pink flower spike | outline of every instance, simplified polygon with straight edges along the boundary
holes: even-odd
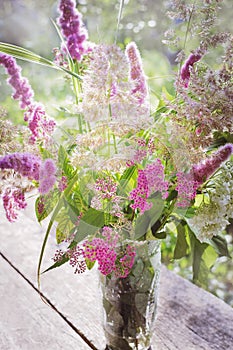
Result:
[[[22,209],[25,209],[27,205],[23,191],[17,188],[7,188],[4,192],[2,197],[3,199],[3,206],[5,210],[6,214],[6,216],[9,222],[13,222],[17,220],[18,216],[18,211]]]
[[[194,180],[200,184],[201,184],[207,180],[221,165],[224,162],[228,159],[233,152],[233,145],[229,143],[228,143],[218,149],[212,156],[203,162],[193,166],[192,170],[193,174]]]
[[[134,87],[132,91],[132,93],[138,100],[140,104],[146,103],[148,98],[148,91],[146,83],[146,79],[143,68],[140,54],[136,45],[133,41],[127,45],[126,50],[126,55],[128,58],[130,66],[130,77],[131,79],[134,83]]]
[[[189,83],[190,77],[190,72],[194,64],[195,63],[200,60],[202,56],[199,54],[194,54],[192,53],[185,62],[181,69],[180,77],[184,84],[184,88],[185,86],[187,88]]]

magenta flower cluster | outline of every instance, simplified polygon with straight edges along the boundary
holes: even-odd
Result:
[[[17,172],[21,175],[28,178],[28,179],[39,180],[39,172],[41,164],[41,159],[38,157],[30,153],[13,153],[0,157],[0,169],[12,169],[16,172]]]
[[[27,107],[32,104],[33,100],[34,93],[27,79],[22,77],[21,74],[21,67],[18,66],[14,58],[8,55],[0,53],[0,64],[2,64],[5,68],[7,72],[10,77],[7,81],[12,86],[14,90],[14,94],[11,96],[15,99],[20,101],[20,107],[21,109],[25,109]]]
[[[148,91],[146,81],[146,79],[143,68],[140,54],[136,45],[133,41],[127,45],[126,50],[126,54],[128,58],[130,67],[130,77],[131,79],[134,83],[134,87],[132,91],[132,93],[138,100],[140,104],[146,103],[148,101],[146,101],[148,97]]]
[[[2,196],[3,200],[3,206],[5,210],[6,214],[6,216],[9,222],[13,222],[17,220],[18,216],[18,211],[24,209],[27,205],[23,191],[17,188],[7,188],[4,192]]]
[[[178,198],[177,205],[181,207],[186,207],[191,203],[189,202],[195,198],[197,189],[221,166],[221,164],[227,160],[233,152],[233,145],[228,143],[218,149],[211,157],[207,159],[203,162],[194,165],[189,173],[177,172],[177,185],[176,189],[178,192]]]
[[[99,178],[97,179],[94,187],[97,192],[98,190],[98,193],[102,200],[103,199],[111,199],[116,196],[117,186],[117,184],[109,177],[105,178]]]
[[[190,77],[190,73],[192,68],[194,64],[194,63],[198,62],[201,58],[201,56],[200,54],[196,54],[192,53],[187,59],[181,68],[180,77],[183,82],[184,86],[185,87],[187,88],[189,83]]]
[[[129,198],[135,202],[131,206],[134,210],[138,209],[142,215],[146,210],[148,210],[152,207],[152,203],[149,203],[147,200],[151,194],[158,191],[162,193],[162,198],[166,198],[168,194],[167,189],[168,191],[169,183],[165,181],[164,168],[160,159],[156,159],[152,164],[148,164],[144,170],[138,170],[137,187],[130,192]]]
[[[89,51],[87,44],[88,34],[83,24],[82,17],[81,13],[76,9],[76,5],[74,0],[60,0],[59,8],[60,12],[60,15],[57,21],[63,35],[66,40],[66,46],[71,56],[74,60],[80,61],[83,55]],[[66,47],[62,49],[66,52]]]
[[[58,184],[58,188],[60,192],[62,192],[66,189],[68,184],[68,180],[66,176],[62,176]]]
[[[176,189],[178,192],[178,199],[176,205],[180,207],[185,207],[189,206],[190,202],[190,201],[194,199],[196,195],[196,192],[200,184],[196,181],[195,181],[191,172],[191,174],[189,173],[179,172],[175,175],[177,175],[177,184]]]
[[[55,176],[57,169],[52,159],[47,159],[41,164],[39,174],[39,191],[42,195],[48,193],[53,187],[56,181],[56,176]]]
[[[116,277],[123,278],[127,277],[133,265],[135,256],[136,255],[134,247],[129,246],[131,245],[126,245],[125,249],[118,249],[117,245],[119,237],[113,229],[109,227],[103,227],[102,232],[103,238],[94,238],[90,241],[85,241],[83,245],[84,249],[84,257],[92,262],[98,261],[98,270],[104,275],[108,275],[114,273]]]

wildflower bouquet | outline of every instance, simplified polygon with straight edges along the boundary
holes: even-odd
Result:
[[[62,245],[54,256],[54,264],[46,270],[54,269],[68,261],[78,274],[92,268],[96,261],[102,275],[125,279],[131,273],[137,254],[137,248],[145,242],[157,241],[173,235],[177,239],[173,248],[174,260],[191,254],[195,283],[206,285],[204,274],[218,256],[229,255],[226,242],[222,233],[233,216],[232,108],[233,95],[232,84],[232,34],[211,34],[211,30],[199,31],[200,42],[193,52],[179,51],[180,69],[175,79],[175,87],[173,95],[164,90],[155,110],[150,109],[153,98],[150,94],[139,51],[135,42],[129,42],[124,50],[117,45],[95,44],[88,40],[88,34],[74,0],[59,0],[59,16],[55,25],[61,40],[61,47],[54,49],[55,58],[53,62],[29,51],[10,44],[0,43],[0,62],[9,76],[8,82],[13,88],[13,99],[19,101],[29,132],[24,132],[24,142],[15,143],[13,147],[5,147],[0,159],[0,167],[4,181],[2,188],[2,199],[8,220],[12,222],[17,219],[18,211],[26,207],[25,192],[33,189],[39,192],[34,207],[39,222],[50,216],[39,261],[38,276],[40,276],[42,259],[47,240],[52,228],[56,230],[57,243]],[[58,70],[59,74],[65,73],[73,92],[73,103],[65,107],[68,117],[65,123],[54,120],[47,115],[45,106],[34,100],[34,93],[27,79],[23,77],[15,58],[32,61]],[[201,14],[207,24],[212,20],[219,1],[203,1],[192,6],[176,0],[168,13],[174,19],[179,18],[182,25],[189,23]],[[215,70],[209,67],[204,60],[209,50],[215,48],[218,43],[225,50],[221,65]],[[3,141],[10,146],[10,125],[4,124]],[[119,28],[123,2],[121,3],[118,24]],[[165,39],[172,41],[171,32]],[[187,34],[193,35],[188,27]]]

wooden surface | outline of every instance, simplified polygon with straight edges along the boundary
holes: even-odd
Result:
[[[50,306],[46,305],[41,299],[37,289],[36,278],[36,269],[44,232],[44,228],[37,225],[32,209],[33,202],[16,223],[12,224],[7,222],[2,211],[0,218],[0,249],[1,253],[0,260],[0,304],[1,315],[0,322],[0,350],[22,350],[38,350],[73,349],[77,350],[88,349],[105,350],[104,336],[101,323],[102,318],[100,290],[96,270],[88,272],[82,275],[74,275],[71,267],[67,264],[43,275],[41,289]],[[224,350],[233,350],[233,309],[222,301],[172,273],[164,267],[162,268],[158,315],[153,338],[153,350],[195,350],[203,349]],[[43,268],[50,266],[52,256],[57,248],[53,235],[49,241]]]

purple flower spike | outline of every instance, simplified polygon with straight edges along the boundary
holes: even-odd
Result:
[[[76,9],[76,4],[74,0],[60,0],[59,8],[60,16],[57,21],[58,25],[60,26],[62,34],[66,40],[66,45],[69,52],[72,58],[78,61],[81,61],[83,55],[89,52],[89,49],[87,45],[88,33],[83,24],[82,17],[81,13]],[[64,47],[63,49],[64,53],[66,50]]]
[[[143,68],[140,54],[136,45],[133,41],[127,45],[126,50],[126,54],[128,58],[130,66],[130,76],[131,80],[135,83],[133,91],[132,89],[132,94],[134,94],[137,98],[140,104],[145,103],[148,97],[148,91],[146,83],[146,79]]]
[[[12,169],[22,175],[30,179],[39,180],[39,171],[41,164],[41,159],[38,157],[30,153],[14,153],[1,157],[0,158],[0,169]]]
[[[191,70],[194,64],[195,63],[201,59],[201,55],[199,54],[194,54],[192,53],[185,62],[181,69],[180,77],[184,84],[184,88],[185,86],[187,88],[189,83],[190,77],[190,68]]]
[[[19,100],[20,102],[20,109],[24,109],[32,103],[33,99],[34,93],[27,79],[22,77],[21,74],[21,68],[17,65],[16,60],[12,57],[8,55],[0,53],[0,64],[2,64],[5,68],[10,77],[7,82],[12,86],[14,90],[14,94],[12,96],[15,100]]]

